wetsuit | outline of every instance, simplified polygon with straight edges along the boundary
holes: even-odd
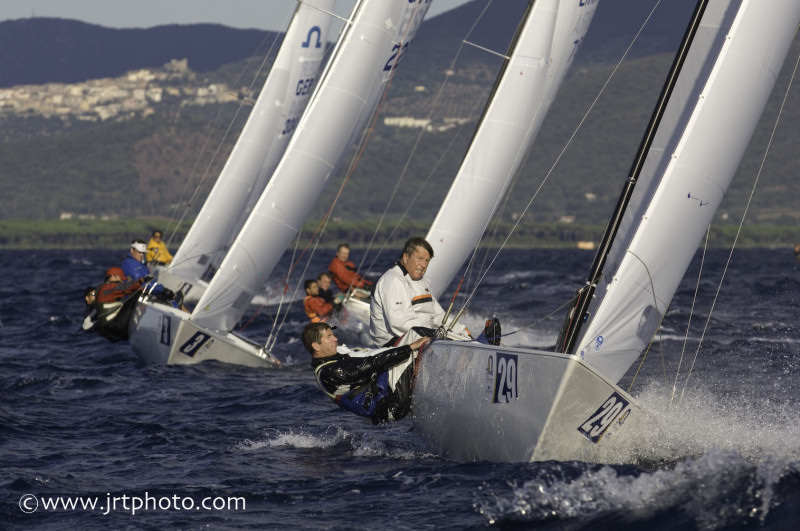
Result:
[[[368,418],[374,423],[390,420],[397,420],[407,415],[411,409],[411,382],[413,374],[413,363],[408,367],[394,383],[389,381],[388,370],[395,366],[408,362],[412,355],[411,347],[406,345],[392,349],[371,351],[365,354],[353,351],[343,346],[338,347],[336,355],[320,358],[312,358],[311,364],[314,368],[318,384],[329,397],[341,407]]]
[[[318,296],[322,298],[327,303],[333,304],[335,300],[335,296],[332,291],[333,290],[327,289],[322,289],[320,286]]]
[[[94,304],[96,323],[92,329],[110,341],[114,342],[128,339],[128,327],[131,315],[136,303],[135,293],[139,290],[142,284],[141,280],[130,279],[120,282],[107,282],[98,287],[96,291],[96,300]]]

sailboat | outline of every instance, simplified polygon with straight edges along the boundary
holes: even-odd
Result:
[[[265,346],[233,331],[302,224],[325,185],[348,151],[355,143],[375,108],[429,8],[429,0],[361,0],[355,4],[331,57],[284,153],[264,190],[191,314],[143,300],[139,302],[131,324],[130,342],[137,355],[145,361],[163,364],[192,364],[207,360],[259,367],[275,366],[281,363]]]
[[[617,383],[648,346],[731,180],[771,92],[800,21],[800,4],[795,0],[776,0],[766,5],[756,0],[699,0],[695,11],[596,257],[585,285],[576,292],[554,351],[488,346],[471,342],[435,341],[422,355],[414,395],[415,428],[437,452],[459,460],[521,461],[562,460],[606,462],[619,460],[649,416]]]
[[[565,2],[557,0],[530,0],[520,22],[472,141],[445,199],[426,237],[434,248],[435,257],[425,274],[434,296],[440,298],[473,248],[478,244],[485,229],[537,135],[553,100],[589,27],[598,2]],[[349,297],[344,304],[351,317],[365,323],[369,323],[369,303]]]
[[[312,94],[326,51],[335,0],[310,0],[298,4],[272,67],[234,147],[206,200],[169,266],[159,271],[159,282],[175,292],[180,292],[185,303],[194,304],[205,290],[208,281],[219,266],[232,241],[243,225],[285,151]]]

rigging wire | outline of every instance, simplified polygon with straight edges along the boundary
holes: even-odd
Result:
[[[405,209],[386,238],[380,248],[376,252],[367,269],[372,269],[382,254],[393,240],[401,225],[408,215],[412,207],[420,196],[444,160],[445,157],[458,139],[466,127],[466,123],[462,123],[445,148],[410,201],[408,201]],[[370,250],[384,221],[389,209],[389,203],[381,215],[366,249]],[[470,110],[469,115],[473,114],[481,104],[481,100],[476,100]],[[359,263],[358,269],[361,270],[366,258],[366,252]],[[399,182],[391,194],[390,204],[399,187]],[[413,153],[416,149],[416,144],[409,157],[408,162],[413,157]],[[405,169],[401,175],[400,180],[404,177]],[[420,134],[417,142],[418,144],[422,134]]]
[[[288,316],[292,301],[296,298],[299,285],[299,281],[287,305],[286,309],[283,313],[281,309],[286,299],[286,294],[288,291],[288,280],[291,272],[289,272],[284,282],[284,289],[281,290],[281,298],[279,306],[276,310],[272,328],[268,338],[265,342],[265,349],[270,352],[277,341],[278,335],[284,324]],[[293,253],[293,257],[296,256],[300,240],[299,237],[295,239],[295,244]]]
[[[678,383],[678,380],[686,351],[687,350],[689,334],[697,300],[703,272],[710,233],[710,224],[706,232],[706,237],[704,245],[694,293],[688,319],[683,345],[675,375],[675,379],[672,386],[670,402],[674,401]]]
[[[359,163],[374,130],[379,116],[387,99],[389,90],[393,81],[399,61],[403,54],[398,52],[394,58],[390,74],[387,80],[378,104],[373,110],[368,121],[369,125],[365,128],[357,145],[356,154],[351,161],[345,176],[330,206],[320,222],[312,233],[297,259],[293,261],[286,278],[286,285],[291,274],[298,266],[300,261],[313,243],[313,248],[309,254],[304,270],[304,275],[310,266],[310,262],[314,255],[334,209],[342,195],[351,177]],[[412,27],[410,23],[406,28],[406,33],[401,37],[401,42],[407,42],[408,32]],[[411,18],[415,18],[420,7],[418,3],[414,9],[414,13]],[[287,315],[293,301],[289,301],[286,310]],[[301,280],[298,282],[294,293],[298,292]],[[285,322],[286,315],[281,323]]]
[[[660,4],[662,0],[657,0],[655,4],[624,52],[584,114],[541,182],[517,219],[495,253],[486,269],[480,276],[464,304],[462,310],[468,306],[486,275],[493,266],[500,253],[506,247],[511,236],[516,230],[527,212],[550,177],[588,118],[610,83],[615,77],[622,64]]]
[[[411,161],[415,155],[425,133],[423,128],[419,134],[393,189],[370,239],[358,267],[360,271],[365,261],[367,253],[372,247],[383,224],[396,195],[409,169]],[[380,256],[387,246],[421,193],[428,183],[448,152],[462,132],[466,124],[461,124],[456,133],[431,170],[404,211],[392,230],[385,240],[368,267],[372,269]],[[489,0],[465,35],[448,70],[453,72],[468,39],[492,4],[494,0]],[[426,118],[430,121],[439,104],[445,89],[448,84],[450,76],[447,73],[435,96]],[[476,100],[470,112],[474,112],[481,102]]]
[[[789,81],[762,159],[754,180],[752,188],[746,204],[726,262],[706,320],[690,367],[685,379],[683,388],[680,395],[679,401],[682,401],[684,395],[687,388],[702,345],[727,272],[737,243],[740,235],[756,189],[772,144],[786,104],[787,99],[800,63],[800,57],[799,55]]]
[[[224,133],[194,189],[193,193],[186,203],[180,216],[177,216],[178,209],[182,203],[190,182],[192,182],[202,159],[211,141],[213,130],[222,117],[224,105],[220,105],[217,114],[211,124],[207,126],[206,137],[189,176],[184,183],[184,186],[172,212],[169,223],[164,234],[167,238],[165,244],[170,245],[179,228],[188,215],[190,209],[194,204],[210,173],[215,162],[245,105],[250,105],[250,101],[243,97],[240,102]],[[261,74],[265,69],[268,61],[272,56],[280,37],[280,33],[276,32],[253,77],[247,91],[248,94],[252,92]],[[250,66],[256,58],[256,54],[265,44],[270,36],[268,31],[264,38],[256,49],[255,53],[249,58],[233,84],[237,87]],[[284,26],[288,25],[291,15],[284,20]]]

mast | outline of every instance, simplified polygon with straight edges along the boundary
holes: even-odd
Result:
[[[568,353],[572,351],[581,329],[588,316],[587,312],[600,279],[610,250],[632,195],[648,153],[682,68],[700,24],[709,0],[699,0],[695,8],[662,90],[642,139],[628,176],[613,213],[605,231],[591,267],[585,285],[575,292],[570,309],[561,328],[555,351]]]

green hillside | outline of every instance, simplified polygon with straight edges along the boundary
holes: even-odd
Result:
[[[0,148],[0,220],[57,220],[63,213],[124,218],[192,219],[217,175],[251,107],[232,104],[197,107],[164,106],[148,117],[96,124],[73,123],[34,116],[1,119],[4,133]],[[672,57],[662,54],[629,62],[619,69],[579,129],[579,124],[612,70],[605,64],[585,65],[571,73],[560,93],[499,217],[502,223],[512,223],[536,195],[525,222],[544,225],[566,220],[578,226],[602,226],[614,206]],[[371,227],[385,213],[384,231],[396,224],[426,227],[432,221],[465,152],[499,62],[465,64],[450,76],[434,111],[430,110],[445,78],[444,67],[433,69],[424,88],[398,76],[382,109],[382,116],[433,117],[438,124],[446,118],[470,119],[463,126],[420,135],[420,129],[389,127],[378,120],[361,155],[349,157],[324,191],[311,219],[321,219],[338,195],[332,215],[336,223],[371,220]],[[800,171],[800,161],[796,153],[800,95],[795,86],[788,96],[746,223],[793,227],[798,224],[794,178]],[[751,190],[788,83],[792,61],[788,61],[717,219],[722,223],[737,224]],[[210,82],[241,75],[243,64],[229,65],[206,76]],[[800,42],[796,42],[788,57],[800,55]],[[343,193],[338,191],[348,175]]]

